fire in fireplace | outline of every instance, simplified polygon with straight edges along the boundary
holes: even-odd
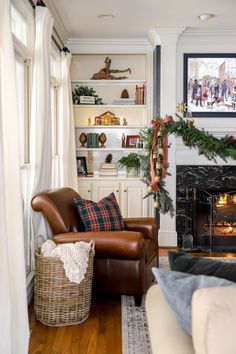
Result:
[[[212,215],[212,223],[204,225],[207,228],[212,228],[212,236],[236,236],[236,192],[226,192],[224,193],[220,193],[217,195],[213,195],[212,206],[213,210]]]
[[[236,166],[228,165],[177,165],[176,182],[176,227],[178,238],[178,247],[182,249],[193,248],[208,250],[236,251]]]
[[[236,251],[236,191],[231,190],[229,191],[209,190],[199,191],[195,188],[191,188],[192,194],[192,207],[188,209],[192,212],[193,226],[193,239],[196,246],[202,249],[218,250],[227,251],[227,250]],[[188,199],[190,194],[188,190]]]

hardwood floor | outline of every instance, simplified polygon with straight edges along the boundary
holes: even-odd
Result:
[[[228,258],[236,257],[236,253],[220,252],[192,252],[188,254],[190,254],[195,256],[208,257],[230,257]],[[171,247],[173,248],[167,247],[161,247],[159,250],[159,256],[168,256],[168,252],[169,250],[173,250],[175,251],[178,249],[175,247]]]
[[[33,306],[30,307],[29,312],[29,317],[31,333],[29,349],[30,354],[89,354],[122,354],[121,323],[121,316],[120,297],[115,297],[93,298],[92,303],[91,310],[89,319],[79,325],[57,328],[44,326],[36,320],[34,315]],[[199,253],[195,255],[217,257],[235,257],[236,253],[213,253],[209,254]],[[176,250],[176,248],[162,247],[159,252],[159,256],[167,256],[169,249]]]
[[[163,256],[163,257],[168,255],[168,251],[171,250],[175,251],[178,249],[175,247],[171,247],[173,248],[167,247],[159,247],[159,256]]]
[[[30,307],[29,314],[30,325],[31,333],[29,349],[29,353],[58,354],[121,354],[122,350],[121,327],[121,316],[120,297],[108,297],[110,298],[93,299],[89,318],[84,323],[77,325],[57,328],[45,326],[36,320],[34,315],[33,306]]]

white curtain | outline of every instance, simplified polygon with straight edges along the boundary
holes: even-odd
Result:
[[[33,74],[32,101],[31,118],[31,132],[30,153],[30,157],[32,168],[32,190],[32,196],[39,192],[46,190],[51,189],[52,185],[52,143],[51,120],[50,91],[50,62],[51,40],[53,25],[53,19],[48,8],[39,6],[37,6],[35,12],[35,25],[36,27],[35,38],[34,61]],[[42,215],[41,213],[32,212],[32,225],[34,238],[36,239],[38,235],[42,235],[46,237],[48,231]]]
[[[59,97],[59,113],[58,132],[59,148],[58,146],[59,158],[60,187],[67,186],[72,188],[77,191],[78,187],[77,182],[76,155],[76,153],[74,123],[73,110],[71,90],[70,73],[71,54],[63,51],[61,53],[61,85]]]
[[[0,3],[0,106],[0,339],[0,354],[24,354],[28,353],[29,330],[28,321],[24,253],[23,218],[20,171],[19,144],[19,128],[18,119],[15,62],[12,37],[11,33],[10,12],[10,4],[9,0],[1,0]]]

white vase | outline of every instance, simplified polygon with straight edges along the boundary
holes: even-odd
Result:
[[[137,168],[133,167],[135,168],[132,168],[128,170],[127,171],[127,177],[132,178],[137,177]]]

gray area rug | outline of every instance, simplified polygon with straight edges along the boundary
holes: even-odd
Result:
[[[122,354],[152,354],[151,346],[148,327],[146,316],[145,305],[145,296],[140,307],[135,307],[134,298],[131,296],[127,296],[123,295],[121,298],[122,322]],[[169,269],[168,257],[159,257],[159,264],[160,268],[165,269]],[[236,258],[218,257],[207,257],[212,258],[226,262],[234,263],[236,262]]]
[[[122,318],[122,354],[150,354],[152,353],[150,340],[147,321],[146,317],[145,304],[145,299],[144,297],[140,307],[135,307],[134,298],[131,296],[127,296],[123,295],[121,298]]]
[[[151,346],[145,307],[145,297],[143,298],[142,303],[140,307],[136,307],[132,296],[127,296],[123,295],[121,298],[122,322],[122,354],[152,354]],[[160,268],[169,269],[168,257],[159,257],[159,264]]]

